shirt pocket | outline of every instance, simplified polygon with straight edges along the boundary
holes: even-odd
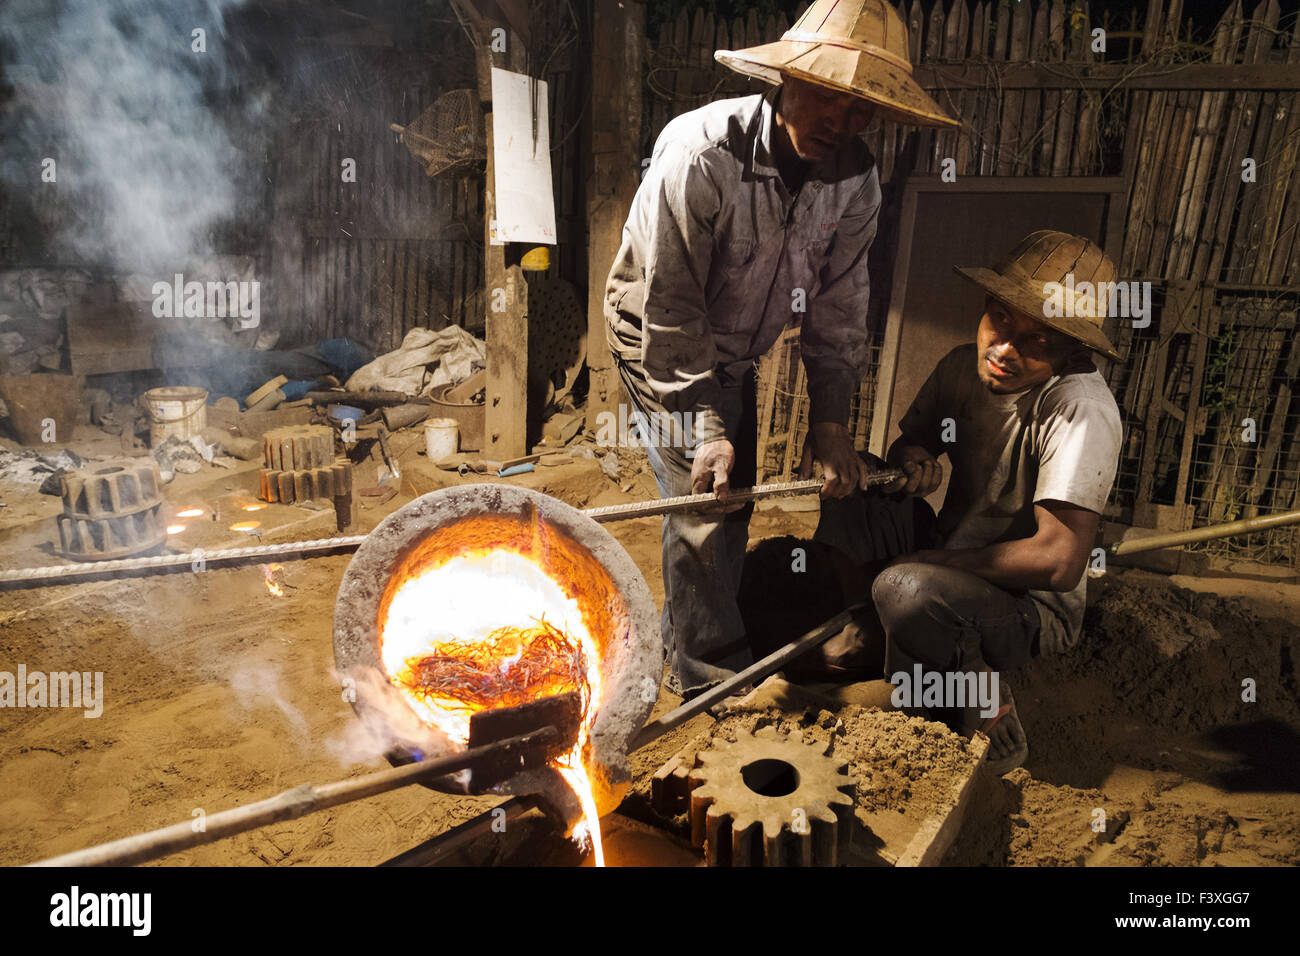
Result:
[[[823,230],[815,225],[791,232],[788,242],[788,249],[805,261],[818,272],[829,254],[834,237],[834,229]]]
[[[746,322],[746,303],[752,298],[754,289],[762,285],[757,272],[760,260],[758,244],[747,240],[729,240],[715,248],[708,281],[707,296],[710,325],[715,331],[729,333],[739,330]]]
[[[750,265],[755,260],[757,249],[757,244],[747,240],[727,240],[716,247],[714,253],[714,268],[725,274],[732,274]]]

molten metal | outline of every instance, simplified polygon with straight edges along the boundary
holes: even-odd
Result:
[[[364,541],[345,574],[336,608],[335,649],[339,672],[355,686],[357,713],[394,744],[389,759],[400,760],[416,750],[431,757],[464,748],[472,714],[573,690],[582,700],[582,723],[574,749],[549,768],[524,771],[494,788],[495,793],[540,793],[573,824],[575,836],[590,838],[599,859],[599,815],[616,807],[628,783],[627,742],[644,723],[656,697],[662,660],[655,607],[636,565],[605,530],[575,509],[538,493],[503,485],[472,485],[430,493],[392,514]],[[468,774],[454,783],[463,793],[470,782]]]

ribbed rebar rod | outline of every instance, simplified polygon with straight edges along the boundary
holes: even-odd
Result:
[[[181,553],[26,568],[0,571],[0,584],[35,584],[65,579],[126,572],[157,570],[189,566],[195,570],[202,570],[210,564],[222,564],[247,560],[261,561],[275,557],[306,557],[322,553],[357,548],[367,535],[349,535],[327,538],[212,550],[196,548]],[[706,493],[584,509],[583,513],[597,522],[607,522],[688,511],[717,503],[713,493]],[[778,483],[733,490],[728,497],[730,502],[744,502],[776,497],[814,493],[824,484],[819,478],[802,481]],[[882,471],[871,476],[870,484],[887,483],[900,475],[898,471]]]

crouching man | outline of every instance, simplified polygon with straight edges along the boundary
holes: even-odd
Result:
[[[822,648],[822,663],[831,667],[860,664],[884,650],[884,677],[932,672],[1008,672],[1037,655],[1066,651],[1079,641],[1086,594],[1086,569],[1117,466],[1122,430],[1117,404],[1090,353],[1119,358],[1101,329],[1105,304],[1093,298],[1060,299],[1082,283],[1110,283],[1116,278],[1113,262],[1088,239],[1045,230],[1028,235],[998,268],[957,268],[958,272],[988,293],[974,343],[957,347],[940,361],[900,422],[901,433],[886,457],[906,475],[883,491],[913,496],[927,496],[941,485],[945,453],[951,466],[951,480],[930,541],[912,532],[921,527],[909,496],[902,503],[861,491],[844,500],[825,500],[815,540],[834,546],[862,569],[881,567],[883,528],[902,527],[908,553],[896,556],[871,579],[866,571],[857,586],[869,589],[875,616],[835,637]],[[1005,681],[980,678],[980,685],[999,689],[1001,700],[953,702],[955,729],[968,734],[982,728],[991,736],[990,767],[1001,774],[1021,765],[1028,755],[1027,741]],[[849,585],[845,595],[854,601],[866,596]]]

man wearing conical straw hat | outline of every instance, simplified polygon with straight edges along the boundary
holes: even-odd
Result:
[[[886,457],[906,473],[883,494],[930,495],[942,482],[941,456],[948,455],[952,476],[930,541],[915,540],[871,580],[869,572],[844,590],[852,603],[869,590],[868,612],[821,648],[822,664],[850,670],[874,668],[905,692],[895,705],[945,708],[954,727],[968,733],[983,728],[990,736],[989,766],[1000,774],[1021,765],[1028,755],[1027,739],[1002,674],[1038,655],[1065,652],[1080,640],[1086,592],[1086,570],[1118,462],[1123,430],[1117,404],[1091,355],[1119,358],[1102,329],[1117,275],[1112,261],[1089,239],[1055,231],[1038,231],[1025,238],[996,268],[956,268],[987,294],[981,315],[974,320],[975,342],[952,349],[937,365],[898,424],[901,433]],[[834,547],[865,567],[884,556],[871,551],[872,524],[891,499],[856,493],[842,501],[824,501],[815,540]],[[934,683],[930,676],[962,675],[967,692],[975,685],[986,700],[921,701],[919,684]]]
[[[880,203],[879,175],[860,134],[873,119],[916,125],[956,126],[910,76],[905,25],[885,0],[818,0],[778,42],[714,54],[721,64],[777,86],[764,93],[718,101],[673,119],[662,132],[628,218],[606,289],[608,339],[663,496],[714,491],[724,503],[728,490],[755,481],[756,422],[753,365],[794,319],[801,322],[801,352],[810,403],[803,472],[819,461],[826,475],[823,495],[842,496],[865,484],[866,470],[847,429],[850,404],[866,356],[869,283],[867,259]],[[753,661],[734,596],[746,547],[750,508],[711,516],[675,515],[665,518],[663,530],[664,611],[663,635],[672,670],[667,686],[687,696],[704,690]]]

